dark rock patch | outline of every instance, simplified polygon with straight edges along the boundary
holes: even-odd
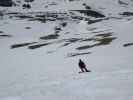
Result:
[[[69,0],[71,2],[76,0]]]
[[[38,42],[30,42],[32,43],[27,43],[15,44],[11,46],[11,49],[22,47],[26,46],[37,43]]]
[[[36,49],[41,47],[46,46],[52,43],[45,43],[43,44],[38,44],[27,47],[30,49]]]
[[[129,16],[133,16],[133,12],[124,12],[119,15]]]
[[[124,47],[133,46],[133,43],[127,43],[123,45]]]
[[[5,33],[2,31],[0,31],[0,33]]]
[[[63,30],[59,27],[55,27],[54,31],[55,29],[55,34],[59,33],[59,32]]]
[[[9,7],[13,6],[13,1],[11,0],[0,0],[0,6],[5,7]]]
[[[47,21],[46,16],[45,14],[41,15],[36,15],[35,18],[31,19],[31,21],[39,21],[43,23],[45,23]]]
[[[91,9],[92,8],[85,3],[81,4],[87,9]]]
[[[23,9],[30,9],[31,7],[31,5],[29,4],[24,4],[22,5]]]
[[[118,3],[121,5],[127,5],[129,4],[120,0],[118,0]]]
[[[0,19],[2,19],[4,15],[2,11],[0,11]]]
[[[97,18],[105,17],[106,16],[96,11],[90,10],[73,10],[71,11],[76,11],[84,14],[85,15]]]
[[[103,20],[104,19],[97,19],[95,20],[88,20],[88,24],[91,24],[99,22]]]
[[[44,18],[36,18],[38,17],[30,19],[28,20],[31,21],[38,21],[44,23],[46,23],[47,20]]]
[[[43,19],[45,19],[47,21],[51,21],[62,20],[66,20],[68,18],[67,13],[53,12],[43,12],[43,14],[35,16],[38,18]]]
[[[36,15],[36,17],[43,18],[45,18],[47,16],[44,14],[40,15]]]
[[[31,27],[25,27],[25,29],[31,29]]]
[[[74,20],[83,20],[84,18],[85,17],[79,16],[72,16],[70,17]],[[87,18],[85,18],[85,19],[86,19]]]
[[[55,13],[50,12],[52,13],[48,12],[44,12],[43,14],[39,14],[37,15],[32,19],[29,20],[32,21],[39,21],[43,23],[46,23],[48,21],[56,21],[58,19],[58,15],[59,14]]]
[[[33,2],[35,0],[23,0],[26,2]]]
[[[96,39],[92,39],[94,40],[98,42],[98,43],[91,45],[87,45],[76,48],[78,50],[82,50],[91,48],[104,45],[108,45],[115,39],[117,38],[115,37],[106,37],[108,38]]]
[[[65,41],[73,43],[78,41],[82,39],[80,38],[71,38],[69,39],[65,39]]]
[[[90,24],[98,22],[103,20],[105,19],[98,19],[92,20],[86,17],[78,16],[73,13],[76,11],[83,13],[88,14],[88,16],[96,17],[97,18],[102,17],[102,15],[96,13],[96,12],[94,13],[93,11],[89,10],[73,10],[69,11],[70,13],[70,15],[67,14],[69,13],[63,12],[51,12],[53,11],[49,12],[37,12],[33,13],[35,12],[25,13],[8,13],[9,16],[10,14],[10,16],[22,19],[28,19],[28,21],[38,21],[44,23],[46,23],[48,21],[57,21],[59,20],[63,22],[59,25],[62,27],[66,27],[67,25],[66,19],[67,20],[83,20],[83,19],[89,23],[87,24]],[[26,8],[31,8],[26,4],[22,6],[24,6],[24,10]],[[59,30],[57,28],[57,34]]]
[[[84,41],[92,41],[97,43],[91,45],[87,45],[81,46],[75,49],[79,50],[82,50],[91,48],[99,46],[108,45],[111,43],[112,43],[113,40],[118,39],[116,37],[112,37],[112,33],[114,32],[110,32],[108,33],[98,34],[91,38],[86,39],[88,38],[84,39],[83,38],[81,42]]]
[[[63,27],[66,27],[67,26],[67,22],[65,22],[61,23],[62,28]]]
[[[112,41],[116,39],[116,37],[105,37],[107,38],[97,39],[95,40],[100,42],[96,45],[100,45],[98,46],[103,45],[109,45]]]
[[[32,19],[34,17],[27,15],[20,14],[15,16],[16,17],[17,17],[21,19]]]
[[[39,38],[41,39],[48,40],[52,39],[56,39],[60,36],[57,34],[52,34],[45,36]]]
[[[72,43],[65,43],[60,47],[68,46],[68,45]]]
[[[17,15],[21,13],[16,12],[9,12],[6,14],[11,15]]]
[[[112,36],[112,32],[108,33],[106,33],[94,35],[97,36],[100,37],[98,36],[103,37],[107,37]]]
[[[13,37],[11,35],[7,35],[4,34],[0,35],[0,37]]]

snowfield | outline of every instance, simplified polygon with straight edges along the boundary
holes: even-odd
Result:
[[[132,63],[133,56],[132,52],[133,50],[133,16],[125,16],[120,14],[123,12],[129,12],[133,9],[131,0],[102,0],[100,2],[97,0],[76,0],[71,2],[67,1],[55,0],[55,6],[52,1],[45,0],[36,0],[31,3],[32,7],[31,9],[23,9],[19,6],[8,8],[0,8],[4,15],[0,17],[0,100],[133,100],[133,61]],[[85,9],[82,5],[82,3],[86,3],[95,10],[107,16],[104,18],[99,18],[89,17],[83,14],[76,12],[72,12],[69,10],[74,10]],[[88,69],[93,72],[87,73],[83,73],[79,74],[78,61],[81,58],[86,64]],[[58,16],[58,20],[54,20],[53,14],[51,11],[55,13],[55,7]],[[43,6],[50,5],[46,10]],[[125,2],[119,5],[118,1]],[[97,21],[90,24],[91,20]],[[49,15],[45,15],[46,12],[50,12]],[[43,19],[44,15],[48,20]],[[77,17],[79,18],[75,19],[72,17]],[[62,21],[62,15],[64,19]],[[85,19],[89,18],[89,21]]]

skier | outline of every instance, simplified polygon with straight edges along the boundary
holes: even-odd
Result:
[[[90,72],[86,67],[85,63],[80,59],[79,60],[79,64],[78,62],[79,67],[81,70],[81,72]]]

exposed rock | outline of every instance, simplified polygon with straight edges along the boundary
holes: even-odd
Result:
[[[88,41],[91,41],[98,42],[91,45],[87,45],[81,46],[75,49],[79,50],[83,50],[95,47],[99,46],[108,45],[111,43],[112,43],[113,39],[114,40],[118,38],[112,36],[112,33],[107,33],[103,34],[98,34],[96,35],[92,38],[88,39]],[[84,39],[84,41],[85,41],[85,40]]]
[[[33,2],[35,0],[23,0],[26,2]]]
[[[86,9],[90,9],[92,8],[85,3],[83,3],[83,5]]]
[[[123,45],[124,47],[133,46],[133,43],[127,43]]]
[[[73,10],[71,11],[76,11],[84,14],[85,15],[97,18],[104,17],[106,16],[96,11],[90,10]]]
[[[39,38],[41,39],[47,40],[52,39],[56,39],[60,36],[57,34],[52,34],[42,37]]]
[[[24,8],[30,9],[31,7],[31,5],[29,4],[23,4],[23,8],[26,9]]]
[[[127,5],[129,4],[124,2],[120,0],[117,2],[121,5]]]
[[[27,47],[30,49],[35,49],[45,46],[49,45],[51,43],[45,43],[41,44],[38,44]]]
[[[11,7],[13,5],[13,1],[11,0],[0,0],[0,6],[7,7]]]
[[[5,33],[2,31],[0,31],[0,33]]]
[[[133,12],[124,12],[121,14],[119,15],[129,16],[133,16]]]
[[[38,42],[30,42],[32,43],[27,43],[15,44],[11,46],[11,49],[22,47],[26,46],[37,43]]]
[[[66,25],[67,27],[67,22],[63,22],[62,24],[61,22],[61,26],[65,27]]]

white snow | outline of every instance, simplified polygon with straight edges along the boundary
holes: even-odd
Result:
[[[55,40],[51,40],[54,44],[46,46],[33,50],[28,49],[27,46],[19,48],[13,49],[10,48],[11,45],[19,43],[35,42],[42,43],[47,42],[39,39],[39,37],[47,35],[54,33],[53,28],[61,22],[56,21],[54,22],[42,23],[35,21],[19,20],[6,18],[0,21],[0,30],[4,31],[4,34],[9,34],[13,36],[10,38],[0,38],[0,100],[64,100],[133,100],[133,65],[132,61],[133,57],[132,50],[133,52],[133,46],[123,47],[123,44],[129,43],[133,43],[133,17],[124,18],[124,17],[120,19],[112,18],[108,20],[104,20],[93,24],[87,25],[87,22],[83,21],[79,22],[75,21],[67,21],[68,24],[59,35],[60,35],[59,39]],[[80,52],[93,52],[87,55],[82,55],[74,57],[67,57],[67,54],[74,52],[79,52],[76,48],[80,46],[95,44],[95,42],[89,41],[91,42],[86,41],[73,43],[65,47],[61,47],[62,43],[58,40],[73,38],[91,38],[97,35],[91,32],[97,32],[99,31],[104,31],[100,34],[104,33],[113,32],[113,37],[118,37],[110,45],[100,46],[81,51]],[[86,0],[80,1],[81,0],[68,3],[58,1],[57,10],[64,9],[72,9],[83,8],[79,6],[82,2],[86,2],[89,4],[93,5],[94,9],[100,10],[107,14],[109,11],[114,14],[123,10],[123,7],[119,7],[115,0],[101,0],[99,3],[98,0]],[[83,59],[88,67],[92,72],[79,74],[78,62],[79,58]],[[44,10],[41,8],[34,10],[39,5],[41,5],[43,0],[40,1],[37,6],[37,0],[31,5],[35,4],[34,8],[30,10],[36,11]],[[107,8],[104,11],[98,8],[101,7]],[[73,5],[74,2],[76,6],[69,8],[70,5]],[[25,29],[25,27],[31,27],[31,29]],[[19,11],[16,7],[9,10],[16,9]],[[51,6],[52,7],[46,10],[55,8]],[[63,33],[69,32],[69,34],[65,34]],[[67,6],[64,7],[65,3]],[[132,9],[131,7],[128,9]],[[126,0],[128,2],[130,1]],[[130,20],[127,19],[130,18]]]

